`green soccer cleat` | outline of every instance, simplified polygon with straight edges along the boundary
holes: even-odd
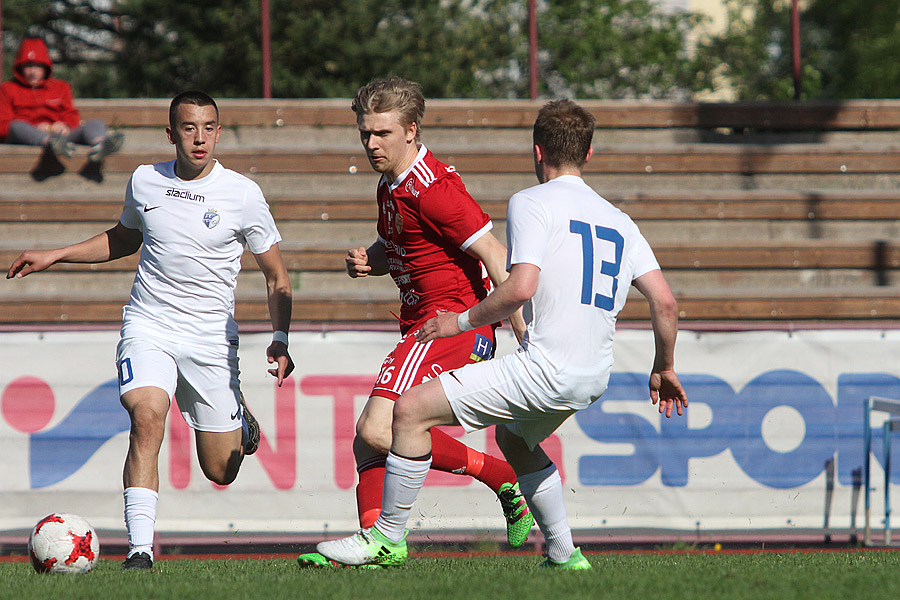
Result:
[[[297,559],[298,564],[302,568],[320,569],[341,568],[376,569],[382,568],[381,565],[375,564],[360,565],[355,567],[338,563],[327,558],[317,552],[299,555]]]
[[[316,569],[329,568],[333,568],[339,565],[316,552],[311,553],[302,554],[296,559],[301,568],[312,568]]]
[[[321,542],[317,545],[317,551],[326,558],[344,565],[359,567],[366,565],[396,566],[405,563],[407,556],[406,531],[402,540],[398,543],[394,543],[373,527],[369,529],[361,529],[354,535],[337,540]]]
[[[553,561],[548,557],[540,566],[540,568],[546,568],[564,570],[588,570],[592,569],[592,565],[590,563],[583,555],[580,548],[576,548],[567,561],[561,563]]]
[[[513,483],[504,483],[497,494],[500,501],[504,516],[507,522],[507,536],[508,544],[513,548],[517,548],[524,544],[534,523],[534,519],[520,490],[518,482]]]

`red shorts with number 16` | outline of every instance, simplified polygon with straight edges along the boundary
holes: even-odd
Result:
[[[492,358],[495,350],[494,326],[489,324],[448,338],[439,338],[423,344],[418,343],[414,337],[419,328],[414,328],[402,338],[395,348],[385,359],[371,395],[383,397],[394,400],[411,387],[437,377],[442,372]]]

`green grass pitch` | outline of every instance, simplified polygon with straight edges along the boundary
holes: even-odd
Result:
[[[595,569],[585,572],[551,572],[535,569],[541,559],[535,555],[484,555],[454,558],[412,556],[405,566],[375,571],[349,570],[300,570],[291,557],[264,560],[218,559],[157,560],[153,572],[122,572],[118,561],[102,559],[92,573],[73,576],[40,576],[25,562],[0,563],[0,599],[60,598],[97,600],[110,598],[220,600],[274,598],[295,598],[351,600],[365,598],[392,600],[420,599],[463,600],[490,599],[543,600],[580,598],[603,599],[750,599],[765,598],[798,600],[900,598],[900,552],[862,550],[826,552],[706,552],[608,553],[587,554]]]

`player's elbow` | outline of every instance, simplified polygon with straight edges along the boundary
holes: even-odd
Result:
[[[510,277],[506,282],[506,298],[509,302],[517,307],[522,306],[534,296],[537,290],[537,281],[525,278],[518,278]]]
[[[286,270],[281,270],[283,271],[272,276],[267,277],[267,286],[270,297],[278,297],[290,300],[292,297],[292,288],[289,275]]]
[[[521,307],[527,303],[534,295],[534,291],[524,290],[520,290],[520,292],[516,294],[509,298],[510,302],[510,306],[515,310]]]
[[[654,315],[659,319],[674,320],[678,318],[678,306],[676,298],[670,291],[666,290],[666,293],[657,295],[651,303],[651,309]]]

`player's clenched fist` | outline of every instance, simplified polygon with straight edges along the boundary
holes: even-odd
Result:
[[[345,260],[347,269],[349,276],[354,278],[359,277],[364,277],[368,275],[371,269],[367,252],[363,246],[355,249],[350,249]]]

